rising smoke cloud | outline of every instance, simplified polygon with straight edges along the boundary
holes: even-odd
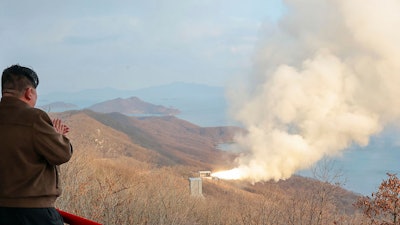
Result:
[[[243,124],[249,133],[237,137],[237,145],[245,152],[237,159],[238,167],[226,172],[234,172],[237,179],[249,179],[254,181],[286,179],[299,170],[308,168],[324,157],[338,155],[351,144],[367,145],[371,136],[380,132],[388,123],[397,123],[400,115],[400,32],[400,1],[396,0],[286,0],[287,12],[275,27],[270,25],[263,28],[264,38],[256,55],[254,73],[245,87],[235,87],[232,96],[232,111],[236,120]]]

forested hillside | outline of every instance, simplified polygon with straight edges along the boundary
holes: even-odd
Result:
[[[56,204],[59,208],[104,224],[283,224],[362,224],[362,219],[352,206],[358,196],[343,189],[338,186],[308,178],[295,176],[285,181],[257,183],[253,184],[243,181],[203,180],[203,197],[190,196],[188,177],[198,177],[198,170],[212,170],[223,167],[229,168],[234,160],[235,155],[215,149],[217,144],[231,141],[236,132],[243,132],[237,127],[201,127],[173,117],[129,117],[118,113],[102,114],[89,111],[71,111],[52,115],[63,119],[72,129],[68,135],[74,146],[74,156],[70,162],[62,166],[61,170],[64,192]]]

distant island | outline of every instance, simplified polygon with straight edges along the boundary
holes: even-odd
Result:
[[[71,103],[61,102],[63,101],[56,101],[58,102],[53,102],[49,104],[44,105],[37,107],[47,112],[61,112],[69,110],[74,110],[80,108],[76,105]]]
[[[106,113],[117,112],[124,114],[131,115],[137,114],[164,115],[176,115],[181,112],[177,109],[165,107],[161,105],[157,105],[142,101],[142,100],[137,97],[132,97],[125,99],[121,98],[117,98],[112,100],[110,100],[95,104],[87,108],[96,112]]]

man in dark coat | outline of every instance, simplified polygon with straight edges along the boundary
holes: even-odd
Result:
[[[62,123],[60,119],[51,120],[47,113],[35,107],[37,96],[36,89],[39,83],[38,75],[31,69],[17,64],[3,70],[1,83],[2,97],[0,103],[0,225],[25,225],[29,224],[46,225],[63,225],[62,218],[53,206],[61,191],[58,166],[69,161],[72,155],[72,147],[69,140],[65,135],[69,132],[69,127]]]

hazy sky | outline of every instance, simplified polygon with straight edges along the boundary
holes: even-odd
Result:
[[[276,20],[282,12],[284,7],[280,0],[163,0],[79,1],[75,0],[64,2],[47,0],[27,1],[1,0],[0,5],[0,62],[1,70],[8,66],[16,63],[31,67],[40,75],[40,92],[46,93],[58,90],[73,91],[91,88],[111,87],[121,89],[134,89],[180,81],[222,86],[229,82],[233,76],[248,74],[261,27]]]

